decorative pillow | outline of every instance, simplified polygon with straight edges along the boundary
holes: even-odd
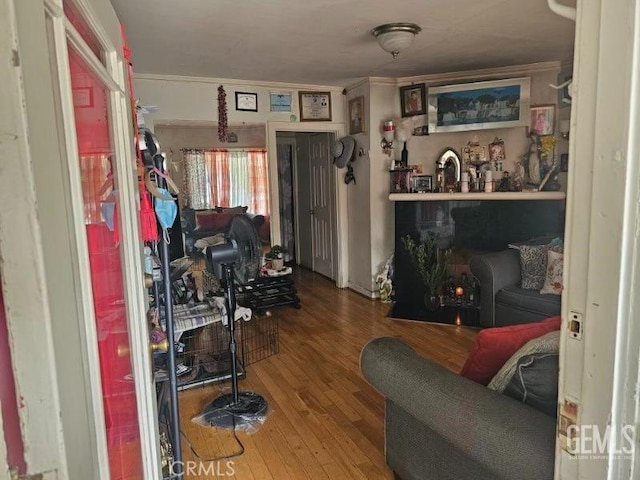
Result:
[[[208,211],[206,212],[196,212],[196,222],[197,230],[202,231],[220,232],[225,230],[226,226],[230,222],[234,215],[230,213],[220,213]]]
[[[496,391],[502,393],[511,380],[516,371],[519,359],[528,355],[554,353],[557,354],[559,351],[560,330],[549,332],[542,336],[529,341],[514,354],[509,359],[502,367],[489,384],[488,388]]]
[[[543,287],[546,273],[546,268],[548,245],[537,246],[523,245],[519,249],[520,254],[521,276],[521,285],[523,289],[539,290]]]
[[[216,207],[215,209],[218,213],[233,214],[243,214],[247,212],[248,210],[248,206],[236,206],[234,207]]]
[[[532,339],[539,337],[551,331],[559,330],[561,323],[560,316],[548,318],[539,322],[484,329],[479,332],[471,352],[462,370],[460,375],[484,385],[488,384],[504,364],[515,352]]]
[[[550,249],[547,253],[547,261],[546,274],[543,286],[539,293],[543,294],[550,294],[561,295],[563,288],[563,253],[559,253]]]
[[[557,415],[559,360],[558,353],[526,355],[518,360],[515,374],[505,388],[503,393],[513,398],[554,417]]]

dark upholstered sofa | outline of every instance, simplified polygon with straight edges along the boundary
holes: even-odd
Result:
[[[537,291],[520,288],[521,272],[519,251],[515,249],[509,249],[503,251],[474,256],[470,260],[469,266],[472,273],[480,283],[480,324],[484,327],[493,327],[524,323],[528,323],[560,314],[561,304],[561,299],[560,295],[541,294]]]
[[[386,397],[385,426],[385,452],[387,464],[401,480],[549,480],[553,478],[554,464],[556,419],[520,402],[460,376],[421,356],[400,340],[392,338],[378,338],[366,345],[361,355],[361,369],[366,379]]]

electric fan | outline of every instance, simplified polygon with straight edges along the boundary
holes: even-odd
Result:
[[[257,277],[260,269],[261,245],[259,234],[255,226],[247,216],[239,214],[233,217],[230,222],[227,229],[226,238],[237,243],[238,252],[238,256],[235,262],[235,279],[239,284],[244,285]]]
[[[226,234],[226,242],[218,245],[208,247],[206,251],[207,262],[212,271],[221,281],[224,286],[227,315],[227,325],[229,332],[229,349],[231,360],[232,393],[223,395],[215,399],[205,407],[203,413],[204,417],[209,424],[222,428],[234,428],[239,425],[245,425],[251,423],[253,419],[264,414],[268,408],[267,402],[261,395],[251,392],[238,392],[237,345],[235,338],[235,314],[236,308],[235,285],[236,280],[243,285],[256,278],[259,270],[260,246],[260,241],[257,230],[250,220],[245,215],[237,215],[232,218]]]

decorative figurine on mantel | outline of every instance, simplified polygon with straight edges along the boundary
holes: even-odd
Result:
[[[557,190],[561,187],[555,178],[549,183],[557,167],[553,156],[556,140],[552,135],[542,136],[535,133],[530,133],[530,143],[528,152],[523,155],[523,162],[526,174],[528,184],[535,187],[538,190]]]

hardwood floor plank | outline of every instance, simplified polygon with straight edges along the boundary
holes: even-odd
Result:
[[[254,433],[239,432],[238,436],[245,445],[245,454],[232,460],[235,476],[226,478],[266,480],[297,479],[389,479],[394,478],[384,459],[384,399],[359,373],[359,355],[365,344],[374,338],[384,336],[400,338],[421,354],[430,358],[455,371],[460,371],[478,331],[470,328],[410,321],[392,320],[386,318],[390,306],[345,289],[337,289],[330,280],[302,269],[296,269],[294,277],[301,303],[301,309],[285,307],[271,311],[278,319],[280,353],[248,366],[246,378],[240,381],[240,390],[259,392],[268,400],[271,411],[264,424]],[[237,446],[230,432],[196,425],[190,421],[206,404],[219,395],[223,387],[215,385],[182,392],[180,398],[182,428],[200,455],[213,457],[234,452]],[[195,459],[185,444],[184,459]]]

